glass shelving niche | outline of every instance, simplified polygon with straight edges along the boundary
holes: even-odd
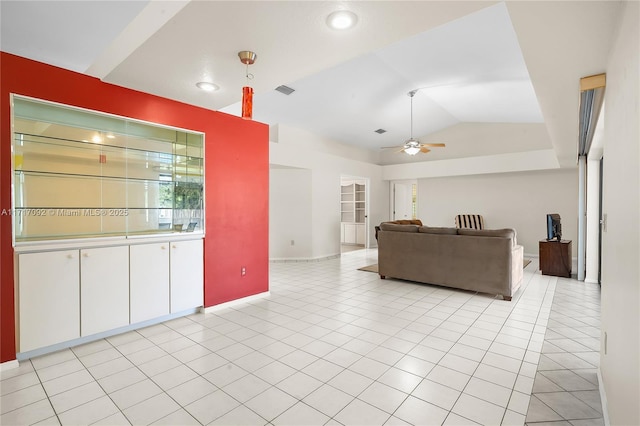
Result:
[[[14,243],[49,240],[112,236],[129,236],[186,232],[202,232],[204,225],[203,191],[204,183],[204,134],[177,129],[13,95],[13,195]]]

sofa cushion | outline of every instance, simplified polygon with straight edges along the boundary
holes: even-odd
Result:
[[[398,220],[387,222],[390,223],[402,225],[415,225],[422,226],[423,224],[420,219],[413,219],[409,220]]]
[[[494,229],[490,230],[484,229],[485,230],[467,229],[458,229],[457,231],[459,235],[484,236],[489,237],[493,237],[510,238],[513,242],[513,246],[517,245],[516,238],[516,233],[515,229],[509,228],[503,229]]]
[[[414,232],[412,233],[418,232],[418,226],[409,224],[397,224],[385,222],[380,224],[380,229],[383,231],[409,232]]]
[[[456,228],[444,227],[436,227],[423,226],[419,227],[418,232],[422,233],[437,234],[445,234],[456,235],[458,230]]]

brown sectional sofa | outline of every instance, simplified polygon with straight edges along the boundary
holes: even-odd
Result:
[[[504,299],[509,301],[521,285],[523,278],[523,247],[516,244],[516,233],[514,229],[485,230],[444,228],[388,223],[381,223],[378,235],[378,268],[381,278],[390,277],[486,293],[502,295]]]

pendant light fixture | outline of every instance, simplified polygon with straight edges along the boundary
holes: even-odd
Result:
[[[249,81],[253,79],[253,74],[250,74],[248,70],[250,65],[254,64],[257,56],[254,52],[250,51],[241,51],[237,53],[240,59],[240,60],[246,67],[246,71],[245,76],[247,81],[247,85],[242,88],[242,119],[252,120],[253,91],[253,88],[249,86]]]
[[[420,142],[416,139],[413,138],[413,98],[415,94],[419,91],[417,89],[409,92],[408,95],[411,99],[410,118],[410,138],[404,144],[402,151],[409,155],[416,155],[421,149]]]

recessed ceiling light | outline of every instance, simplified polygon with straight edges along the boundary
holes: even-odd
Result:
[[[215,85],[214,83],[208,82],[199,82],[195,84],[197,85],[196,86],[202,90],[209,92],[215,91],[219,89],[219,86]]]
[[[106,137],[110,139],[115,139],[115,135],[114,135],[110,133],[111,134],[107,134]]]
[[[341,30],[348,29],[354,26],[357,22],[358,18],[356,14],[350,11],[344,10],[339,10],[341,11],[336,11],[329,14],[326,21],[328,26],[331,28]]]
[[[101,136],[97,134],[92,137],[92,141],[95,143],[101,143],[103,140]]]

